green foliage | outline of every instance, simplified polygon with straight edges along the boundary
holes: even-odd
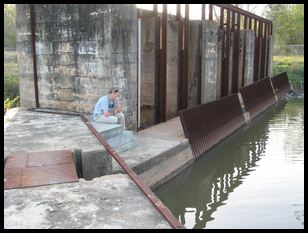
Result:
[[[4,4],[4,47],[16,47],[16,5],[14,4]]]
[[[298,58],[300,57],[283,57],[279,56],[281,57],[274,57],[273,76],[282,72],[287,72],[288,76],[289,79],[294,88],[298,89],[302,89],[304,85],[304,58],[300,59]]]
[[[18,107],[20,106],[20,97],[18,96],[13,99],[7,98],[4,102],[4,115],[8,109]]]
[[[5,74],[4,77],[4,99],[8,98],[12,99],[18,96],[19,96],[19,80],[18,75],[12,74]]]
[[[266,8],[265,14],[267,19],[273,21],[273,33],[275,41],[275,44],[281,44],[285,45],[294,44],[304,44],[304,4],[268,4]]]

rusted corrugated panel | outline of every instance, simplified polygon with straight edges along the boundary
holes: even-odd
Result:
[[[254,83],[241,88],[240,87],[240,91],[245,107],[246,111],[248,111],[251,119],[255,118],[257,115],[264,111],[271,106],[276,103],[272,87],[269,78],[264,78]]]
[[[288,72],[283,72],[271,78],[271,80],[276,96],[277,94],[278,99],[281,99],[287,92],[291,90],[291,89],[288,78],[287,73]]]
[[[245,124],[245,121],[240,104],[237,94],[235,94],[230,96],[224,97],[214,101],[196,106],[180,111],[180,117],[184,132],[186,138],[188,138],[194,157],[197,158],[213,147],[217,143]]]
[[[68,150],[64,150],[62,151],[58,151],[36,152],[33,153],[21,152],[14,153],[8,156],[5,166],[4,171],[4,189],[20,188],[60,183],[73,182],[79,181],[77,175],[72,152]]]

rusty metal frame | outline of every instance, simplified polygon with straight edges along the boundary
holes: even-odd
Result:
[[[283,72],[283,73],[278,74],[274,76],[270,79],[274,90],[275,95],[279,98],[277,99],[280,100],[287,92],[291,90],[290,84],[288,79],[287,72]]]
[[[30,21],[31,33],[32,51],[33,68],[34,84],[35,100],[35,104],[36,108],[39,108],[40,104],[39,106],[38,86],[37,68],[36,55],[36,48],[35,41],[36,43],[35,28],[35,14],[33,4],[29,4],[30,14]]]
[[[189,20],[189,4],[185,4],[185,9],[184,28],[184,40],[183,59],[183,70],[182,89],[181,108],[182,109],[186,109],[188,105],[188,40]]]

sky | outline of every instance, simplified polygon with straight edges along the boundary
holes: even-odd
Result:
[[[201,4],[190,4],[190,17],[188,18],[193,19],[201,19]],[[264,10],[266,4],[249,4],[250,11],[249,9],[249,11],[257,15],[262,17],[262,14]],[[153,4],[137,4],[135,5],[139,8],[151,10],[153,9]],[[168,13],[175,14],[176,12],[176,4],[168,4]],[[185,4],[181,4],[181,12],[184,17],[185,8]],[[247,4],[241,4],[242,6],[241,8],[245,10],[247,10]],[[158,4],[158,11],[161,12],[162,10],[162,4]],[[206,19],[207,17],[208,9],[207,7],[206,10]],[[217,11],[219,15],[219,8],[217,8]]]

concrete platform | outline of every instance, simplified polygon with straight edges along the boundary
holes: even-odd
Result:
[[[49,228],[74,229],[136,229],[141,228],[146,229],[153,228],[157,229],[162,228],[172,228],[169,224],[149,201],[147,198],[127,175],[121,174],[96,178],[91,181],[84,181],[82,178],[78,183],[61,184],[11,190],[4,191],[4,229],[15,228],[38,228],[45,229]]]
[[[125,174],[117,174],[124,171],[115,160],[107,153],[105,149],[80,118],[81,117],[28,111],[21,108],[9,110],[5,116],[4,139],[4,158],[11,152],[21,151],[32,152],[43,151],[70,150],[74,151],[77,166],[79,158],[83,172],[83,176],[87,181],[81,179],[76,183],[56,184],[38,187],[8,190],[4,191],[5,213],[5,228],[154,228],[170,228],[168,223],[133,183]],[[94,122],[94,127],[108,138],[107,142],[114,147],[119,154],[126,162],[143,180],[152,190],[176,175],[193,162],[193,157],[187,139],[185,139],[180,121],[178,117],[169,121],[144,130],[137,133],[122,130],[120,125],[100,125]],[[60,195],[62,202],[52,197]],[[62,216],[68,216],[67,220]]]

